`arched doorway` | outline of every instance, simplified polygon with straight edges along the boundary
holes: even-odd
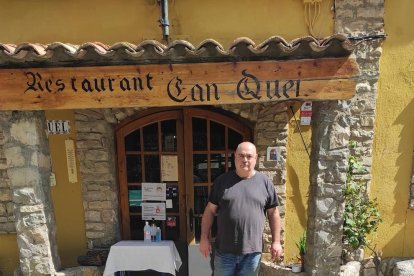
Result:
[[[234,169],[233,153],[238,143],[251,139],[251,130],[244,122],[219,113],[204,109],[190,108],[178,108],[166,110],[147,111],[137,119],[120,126],[117,130],[117,147],[122,239],[143,239],[143,229],[145,222],[142,218],[143,211],[140,205],[143,183],[166,183],[166,220],[156,222],[162,229],[162,238],[184,243],[188,245],[198,243],[200,236],[202,213],[207,202],[210,189],[214,179],[222,173]]]

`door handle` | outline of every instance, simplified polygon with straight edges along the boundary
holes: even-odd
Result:
[[[194,209],[190,208],[189,213],[189,227],[191,232],[193,232],[193,225],[194,215],[193,210]]]

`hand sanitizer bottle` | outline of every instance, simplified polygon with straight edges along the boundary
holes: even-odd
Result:
[[[151,233],[151,241],[155,241],[156,237],[156,226],[154,222],[153,222],[151,226],[151,231],[150,229]]]
[[[151,228],[148,222],[149,221],[145,221],[144,232],[144,241],[147,242],[151,242]]]
[[[156,240],[157,242],[161,241],[161,231],[160,227],[156,227]]]

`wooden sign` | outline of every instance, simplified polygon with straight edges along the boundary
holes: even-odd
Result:
[[[355,82],[352,78],[359,74],[355,60],[347,58],[324,58],[326,59],[303,60],[235,62],[180,64],[163,64],[116,66],[7,69],[0,69],[0,110],[28,110],[133,107],[205,105],[265,102],[291,100],[327,100],[352,98],[355,92]]]

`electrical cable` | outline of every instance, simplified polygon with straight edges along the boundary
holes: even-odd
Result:
[[[303,144],[309,158],[310,158],[310,154],[307,147],[305,142],[300,128],[297,120],[296,119],[293,109],[292,105],[291,107],[290,105],[290,109],[294,118],[296,125],[297,128],[300,134],[302,141]]]

